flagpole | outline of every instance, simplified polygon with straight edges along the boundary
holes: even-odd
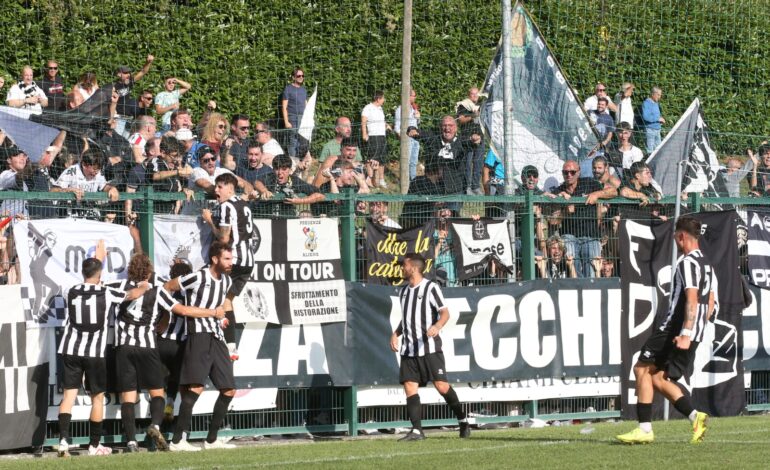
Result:
[[[513,95],[512,91],[513,85],[513,69],[511,53],[512,31],[512,13],[511,0],[502,0],[503,23],[502,28],[503,33],[502,38],[503,82],[504,86],[503,92],[504,104],[503,116],[504,120],[504,153],[503,157],[505,173],[505,195],[514,195],[515,186],[514,183],[515,171],[513,160],[514,147],[513,146]]]
[[[680,216],[681,209],[682,195],[683,167],[688,161],[683,159],[677,163],[677,183],[676,188],[678,188],[676,195],[675,212],[673,222],[673,229],[675,233],[676,222]],[[676,272],[677,248],[675,241],[672,242],[671,264],[671,276],[668,299],[669,297],[669,311],[671,308],[671,304],[673,296],[673,285]],[[664,420],[669,421],[669,410],[670,404],[667,404],[664,408]]]

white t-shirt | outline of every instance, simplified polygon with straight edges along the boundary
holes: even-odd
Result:
[[[11,100],[23,100],[27,97],[18,85],[18,83],[11,86],[7,94],[6,100],[6,104]],[[42,113],[42,107],[40,103],[34,104],[24,104],[21,108],[34,112],[38,114]],[[38,96],[42,98],[46,98],[45,92],[38,86],[33,96]]]
[[[283,155],[284,152],[280,145],[276,140],[271,138],[267,143],[263,145],[262,150],[264,154],[269,154],[273,156]]]
[[[87,180],[81,169],[80,164],[75,164],[66,169],[59,177],[54,184],[54,186],[64,189],[73,188],[77,188],[81,189],[85,192],[98,192],[103,190],[107,183],[101,172],[100,172],[91,180]]]
[[[156,95],[154,103],[163,107],[166,107],[179,102],[180,94],[179,90],[175,90],[171,92],[165,91],[161,92]],[[171,125],[170,121],[173,110],[170,110],[163,114],[162,119],[162,126],[169,126]]]
[[[386,136],[386,125],[384,112],[381,106],[377,106],[369,102],[362,110],[361,116],[367,118],[367,131],[369,136]]]
[[[14,216],[18,214],[28,215],[26,200],[4,200],[0,204],[0,216]],[[17,172],[11,169],[8,169],[0,173],[0,190],[17,190],[17,185],[16,178]],[[27,183],[23,183],[22,191],[28,191]]]
[[[627,97],[622,99],[619,108],[619,113],[617,121],[618,123],[623,122],[627,122],[633,130],[634,122],[634,114],[631,97]]]
[[[637,147],[632,145],[631,149],[627,151],[622,151],[622,164],[624,169],[630,169],[631,165],[636,162],[641,161],[644,157],[642,151]]]
[[[225,168],[216,167],[213,175],[209,175],[209,173],[204,169],[200,167],[196,167],[193,171],[191,175],[188,179],[188,187],[195,190],[202,189],[194,183],[200,179],[206,179],[213,185],[215,184],[215,180],[219,175],[227,173],[234,174],[229,170]]]

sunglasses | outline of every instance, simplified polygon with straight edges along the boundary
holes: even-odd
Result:
[[[215,159],[214,157],[213,157],[210,157],[199,160],[201,161],[199,162],[203,164],[208,163],[216,160]]]
[[[47,67],[48,70],[58,70],[58,67]]]
[[[219,129],[224,129],[227,127],[223,124],[218,124],[217,127]]]
[[[571,176],[577,174],[577,171],[575,170],[564,170],[563,169],[562,174],[566,176],[566,175],[570,175]]]
[[[299,75],[295,75],[295,78],[304,78],[304,75],[302,74],[297,74]]]
[[[245,126],[237,128],[241,131],[248,131],[249,129],[249,127],[248,126]]]
[[[142,99],[150,101],[154,98],[151,96],[143,96]]]

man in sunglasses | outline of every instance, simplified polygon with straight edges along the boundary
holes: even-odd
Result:
[[[608,100],[607,106],[602,113],[609,115],[610,111],[617,112],[617,106],[609,99],[607,94],[606,85],[600,82],[595,86],[595,94],[588,97],[584,103],[584,108],[586,112],[590,114],[592,111],[596,111],[598,107],[598,102],[599,98],[607,98]]]
[[[249,117],[244,114],[235,114],[232,118],[230,135],[225,142],[225,148],[229,148],[228,152],[235,162],[237,167],[246,163],[249,145],[250,124]]]
[[[263,160],[265,164],[272,167],[272,163],[274,158],[280,155],[284,155],[284,151],[280,144],[272,136],[272,128],[265,122],[261,122],[255,125],[255,138],[262,146],[262,150],[264,158]]]
[[[229,170],[225,168],[217,166],[217,157],[209,146],[205,145],[201,145],[196,152],[197,159],[201,165],[194,169],[188,180],[188,188],[195,190],[201,190],[207,193],[207,197],[214,197],[215,181],[218,176],[227,173],[235,175]],[[239,188],[252,199],[256,196],[253,186],[242,178],[236,176]]]
[[[562,184],[551,189],[550,192],[567,200],[573,197],[587,197],[586,204],[579,203],[559,206],[552,214],[550,221],[552,231],[557,230],[564,241],[567,255],[575,258],[578,277],[598,277],[598,272],[593,262],[601,258],[601,246],[600,242],[601,234],[601,212],[595,202],[599,199],[608,199],[617,195],[617,189],[610,196],[610,191],[606,191],[602,184],[594,178],[580,178],[580,165],[575,160],[568,160],[563,165],[562,173],[564,180]]]
[[[137,101],[131,94],[133,86],[149,72],[151,65],[154,60],[154,55],[148,55],[142,68],[133,75],[132,70],[129,66],[121,66],[116,69],[116,80],[113,86],[119,97],[117,107],[117,113],[123,116],[131,117],[135,117],[139,115],[137,111],[138,105]]]
[[[59,69],[58,63],[53,60],[49,60],[44,70],[44,74],[40,82],[40,87],[44,92],[48,99],[48,103],[44,108],[45,111],[52,111],[61,112],[66,110],[66,104],[67,100],[64,90],[64,85],[60,76],[58,75]]]

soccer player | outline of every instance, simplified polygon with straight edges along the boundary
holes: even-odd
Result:
[[[152,287],[136,300],[121,302],[116,319],[115,340],[116,348],[117,390],[121,395],[121,418],[127,442],[127,452],[137,452],[135,416],[135,407],[138,389],[148,389],[151,399],[150,408],[151,424],[146,432],[153,440],[158,450],[164,451],[168,450],[168,444],[159,429],[164,417],[164,393],[165,373],[156,344],[155,332],[163,313],[198,318],[224,316],[224,308],[206,309],[182,305],[161,287]],[[153,267],[148,255],[138,254],[133,256],[128,265],[128,279],[111,283],[107,285],[127,292],[140,283],[149,281],[153,276]]]
[[[618,441],[629,444],[654,442],[654,435],[652,429],[652,403],[655,390],[664,395],[680,413],[688,417],[692,424],[691,444],[702,442],[707,429],[708,414],[693,409],[690,395],[676,384],[677,379],[691,375],[696,351],[699,343],[703,339],[704,329],[714,307],[714,295],[712,283],[712,269],[708,260],[700,250],[698,240],[701,233],[701,223],[693,217],[683,216],[676,221],[674,238],[678,248],[683,254],[677,265],[672,285],[672,297],[668,315],[653,332],[644,345],[634,369],[637,385],[637,411],[639,427],[628,433],[617,436]]]
[[[170,423],[173,419],[174,405],[179,387],[179,380],[186,336],[185,317],[168,312],[164,319],[168,321],[164,328],[165,321],[161,322],[160,332],[157,337],[157,346],[161,361],[168,371],[166,379],[166,405],[164,409],[164,420]],[[171,267],[169,275],[171,279],[189,274],[193,271],[189,261],[177,258]],[[184,295],[178,291],[172,294],[177,302],[184,304],[185,300]]]
[[[145,293],[149,286],[145,281],[127,292],[101,285],[101,275],[106,252],[104,240],[99,240],[96,246],[94,257],[83,260],[81,271],[84,279],[83,283],[72,286],[67,293],[67,316],[64,323],[64,331],[58,352],[61,356],[63,367],[63,386],[64,392],[58,415],[60,442],[58,449],[58,457],[69,457],[70,424],[72,408],[85,375],[85,387],[91,398],[89,455],[109,455],[113,450],[100,444],[103,429],[104,393],[106,389],[107,375],[105,355],[110,312],[122,302],[137,299]]]
[[[442,342],[438,334],[449,318],[449,312],[438,285],[424,278],[425,260],[420,254],[408,253],[404,257],[402,266],[404,278],[407,282],[399,293],[402,313],[402,319],[399,326],[391,336],[390,343],[392,351],[399,352],[399,336],[404,335],[401,347],[400,381],[403,385],[407,399],[407,412],[413,428],[401,441],[413,441],[425,439],[421,424],[421,405],[417,387],[423,386],[430,381],[445,400],[456,416],[460,425],[460,438],[470,437],[469,423],[454,390],[447,382],[445,362],[441,348]]]
[[[235,382],[233,372],[233,363],[230,359],[221,326],[221,317],[213,318],[187,318],[187,336],[179,383],[184,386],[181,392],[181,404],[172,443],[168,446],[171,451],[198,451],[202,449],[189,443],[186,438],[190,425],[194,405],[203,389],[206,378],[210,378],[213,384],[220,392],[214,407],[207,437],[203,445],[203,449],[219,449],[234,448],[234,445],[217,440],[217,436],[235,392]],[[232,266],[232,250],[221,241],[214,241],[209,249],[209,265],[196,272],[168,281],[164,287],[170,292],[183,291],[187,305],[201,308],[214,309],[223,305],[231,284],[229,276]]]
[[[210,210],[203,209],[202,218],[211,227],[214,237],[232,249],[232,268],[231,275],[232,283],[225,300],[226,323],[224,333],[231,360],[238,360],[238,355],[235,342],[235,318],[233,309],[232,300],[241,293],[251,276],[254,263],[254,253],[257,241],[254,237],[255,233],[251,210],[248,202],[235,196],[235,191],[238,185],[238,181],[234,175],[226,173],[216,177],[214,191],[219,207],[220,216],[215,220]]]

